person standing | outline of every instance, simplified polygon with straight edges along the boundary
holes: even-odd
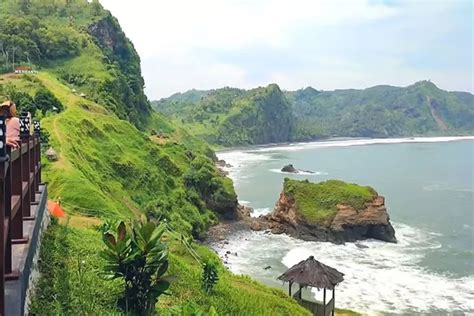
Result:
[[[7,100],[0,105],[0,116],[4,116],[6,119],[6,144],[14,148],[18,148],[20,143],[20,122],[18,117],[16,117],[17,111],[15,103],[9,100]]]

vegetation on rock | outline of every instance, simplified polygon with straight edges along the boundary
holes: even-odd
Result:
[[[351,206],[358,210],[363,209],[366,203],[371,201],[377,194],[373,188],[345,182],[338,180],[330,180],[318,183],[312,183],[307,180],[301,181],[285,178],[284,183],[283,192],[288,196],[295,200],[297,212],[310,224],[325,224],[333,219],[337,212],[337,204],[346,204]]]

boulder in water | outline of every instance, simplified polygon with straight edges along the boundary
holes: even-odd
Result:
[[[298,173],[298,170],[291,164],[289,164],[285,166],[280,170],[283,172],[294,173]]]

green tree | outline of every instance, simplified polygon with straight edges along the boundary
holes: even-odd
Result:
[[[48,90],[44,88],[43,88],[39,90],[38,90],[35,96],[34,101],[35,105],[37,109],[42,111],[43,115],[44,114],[48,111],[56,111],[61,112],[64,108],[64,107],[60,101]]]

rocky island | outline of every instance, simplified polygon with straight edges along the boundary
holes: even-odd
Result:
[[[303,173],[310,174],[314,174],[314,172],[306,170],[301,170],[294,167],[293,164],[288,164],[290,165],[286,165],[280,170],[283,172],[288,173],[299,174]]]
[[[327,241],[337,243],[351,242],[371,238],[389,242],[396,242],[395,231],[390,222],[388,213],[384,203],[384,197],[379,195],[373,188],[336,180],[330,180],[318,183],[312,183],[307,180],[299,181],[285,178],[283,189],[272,213],[255,219],[247,219],[251,228],[255,230],[269,230],[273,233],[285,233],[299,239],[311,241]]]

